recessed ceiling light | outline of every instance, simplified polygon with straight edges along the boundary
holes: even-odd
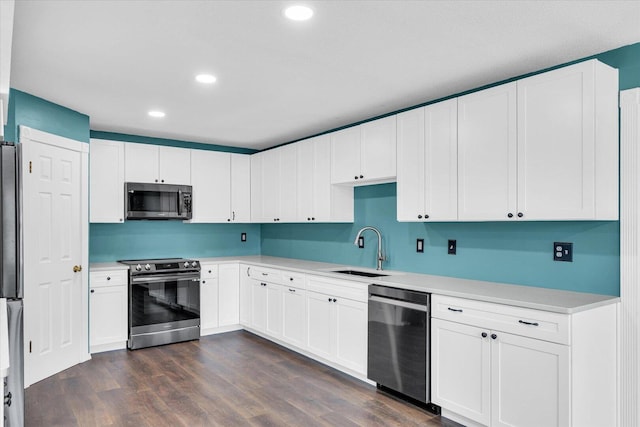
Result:
[[[217,81],[216,77],[210,74],[200,74],[196,76],[196,81],[201,82],[199,83],[211,84]]]
[[[155,111],[150,111],[149,110],[148,115],[152,117],[159,118],[165,117],[165,113],[161,111],[153,110]]]
[[[284,13],[286,17],[292,20],[299,21],[304,21],[309,19],[313,16],[314,12],[311,8],[306,6],[300,5],[295,5],[285,8]]]

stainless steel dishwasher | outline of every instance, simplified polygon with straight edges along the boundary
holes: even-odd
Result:
[[[430,294],[377,285],[369,285],[368,324],[368,378],[377,383],[382,390],[393,391],[417,401],[433,412],[439,413],[439,407],[430,404],[430,336]]]

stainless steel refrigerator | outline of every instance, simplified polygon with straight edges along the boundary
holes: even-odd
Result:
[[[21,209],[20,160],[21,148],[19,144],[0,142],[0,235],[2,242],[0,249],[0,298],[7,298],[7,304],[9,349],[9,364],[8,374],[4,383],[4,426],[24,426],[24,377],[23,310],[22,250]]]

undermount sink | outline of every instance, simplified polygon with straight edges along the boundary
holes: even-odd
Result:
[[[363,271],[353,270],[335,270],[332,272],[337,273],[351,275],[361,276],[366,277],[381,277],[388,276],[387,274],[375,273]]]

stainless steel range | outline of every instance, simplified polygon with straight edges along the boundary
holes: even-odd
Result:
[[[181,259],[125,260],[118,261],[129,266],[129,330],[128,349],[135,349],[177,342],[199,339],[200,335],[200,261]]]

